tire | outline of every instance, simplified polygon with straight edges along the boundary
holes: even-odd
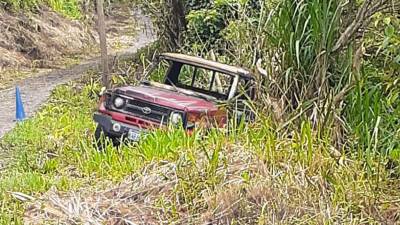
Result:
[[[114,146],[116,146],[120,145],[118,138],[112,136],[106,132],[104,130],[102,126],[98,124],[95,131],[94,135],[95,139],[95,145],[99,151],[103,151],[106,148],[107,144],[107,139],[108,139],[112,142]]]
[[[103,133],[103,128],[99,125],[97,125],[94,136],[95,136],[95,140],[98,141],[99,141],[101,137],[101,133]]]

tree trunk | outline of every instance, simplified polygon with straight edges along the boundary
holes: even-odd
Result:
[[[100,42],[101,53],[102,79],[103,87],[104,85],[107,89],[110,88],[109,70],[108,61],[107,50],[106,33],[104,13],[103,4],[103,0],[97,0],[96,4],[97,8],[97,12],[98,18],[97,23]]]
[[[175,49],[179,47],[181,43],[181,35],[182,31],[184,31],[186,27],[185,8],[183,4],[182,0],[171,0],[170,5],[171,3],[171,26],[172,26],[170,30],[170,39],[172,44],[171,49]]]

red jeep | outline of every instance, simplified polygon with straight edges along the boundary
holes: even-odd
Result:
[[[163,83],[145,81],[137,86],[127,86],[111,89],[102,94],[98,110],[94,115],[94,119],[98,124],[95,134],[96,139],[99,140],[102,132],[116,143],[123,137],[133,141],[138,141],[141,135],[152,129],[166,127],[170,125],[181,126],[189,132],[199,126],[225,128],[228,123],[228,118],[234,117],[238,120],[252,120],[254,116],[246,102],[254,99],[254,81],[250,73],[244,69],[197,57],[174,53],[165,53],[158,56],[148,74],[154,77],[160,74],[166,74]]]

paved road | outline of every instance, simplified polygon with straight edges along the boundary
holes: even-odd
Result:
[[[99,65],[100,59],[97,57],[66,69],[52,71],[39,77],[31,78],[26,79],[18,83],[21,91],[21,94],[24,104],[25,111],[28,117],[32,116],[48,98],[50,95],[52,90],[58,85],[63,84],[72,80],[80,77],[87,71],[91,69],[97,69]],[[1,103],[0,106],[0,139],[15,126],[15,88],[10,88],[12,89],[0,90],[0,97]],[[142,28],[137,34],[135,43],[129,48],[111,55],[112,58],[116,55],[120,58],[128,57],[135,54],[139,48],[142,48],[156,40],[153,32],[150,19],[139,12],[137,12],[135,17],[139,20],[139,23]]]

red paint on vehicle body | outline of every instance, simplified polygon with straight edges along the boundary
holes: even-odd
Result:
[[[224,127],[227,122],[226,110],[218,107],[216,102],[206,100],[198,97],[192,96],[177,92],[156,87],[146,86],[127,86],[116,89],[121,93],[122,92],[126,97],[143,100],[158,105],[175,109],[178,111],[183,111],[187,113],[189,122],[196,123],[200,126],[210,127],[215,126],[220,127]],[[140,127],[141,128],[148,129],[156,127],[157,128],[161,127],[161,125],[152,121],[145,120],[134,116],[107,110],[102,103],[99,108],[99,112],[109,115],[115,120],[121,122]]]
[[[101,103],[98,111],[104,114],[111,116],[112,119],[116,121],[124,123],[135,126],[144,129],[160,128],[160,124],[152,121],[144,120],[144,119],[133,116],[118,112],[113,111],[109,111],[105,108],[104,103]]]
[[[134,87],[130,86],[119,88],[119,90],[124,91],[126,95],[130,97],[137,98],[147,101],[160,105],[184,111],[196,111],[200,112],[211,111],[215,111],[219,109],[214,102],[208,101],[204,99],[188,95],[174,91],[148,86],[138,86]]]

